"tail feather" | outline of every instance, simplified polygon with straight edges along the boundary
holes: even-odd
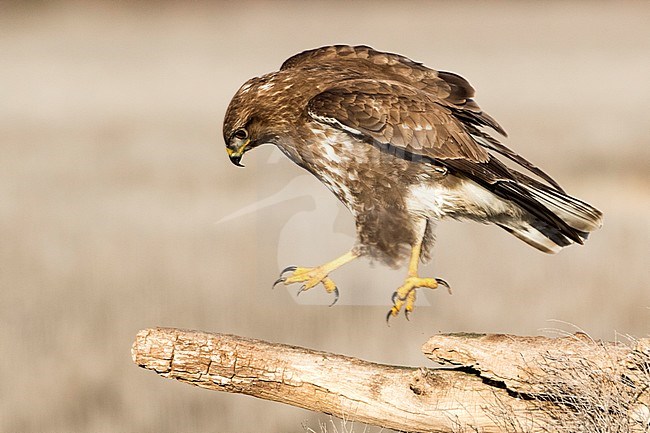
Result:
[[[567,195],[546,185],[527,178],[527,182],[517,183],[537,202],[560,219],[573,230],[569,234],[562,226],[558,226],[555,222],[546,218],[540,218],[540,214],[530,214],[528,221],[520,221],[499,225],[506,230],[525,242],[541,251],[548,253],[556,253],[563,248],[576,242],[581,243],[588,238],[590,232],[602,227],[602,214],[599,210],[576,198]]]
[[[528,214],[527,220],[531,222],[537,222],[545,227],[552,228],[562,235],[581,245],[583,238],[578,231],[572,227],[559,216],[536,199],[532,195],[527,189],[527,185],[519,182],[511,181],[496,182],[494,193],[515,203]]]
[[[499,197],[521,208],[522,214],[515,216],[510,215],[493,221],[506,230],[537,249],[549,253],[555,253],[564,247],[574,243],[583,244],[589,233],[602,226],[602,213],[588,204],[565,193],[554,180],[525,160],[514,159],[503,149],[486,139],[481,144],[508,157],[548,182],[543,183],[523,173],[510,169],[494,157],[483,163],[476,163],[466,159],[453,159],[437,160],[460,177],[467,178]]]
[[[550,254],[554,254],[560,251],[565,246],[572,244],[573,242],[567,238],[561,235],[553,240],[546,235],[529,224],[524,223],[515,225],[497,224],[502,228],[533,247],[543,252]]]
[[[578,199],[559,192],[543,185],[539,186],[535,185],[523,185],[526,189],[535,199],[557,215],[570,226],[579,231],[588,233],[602,227],[602,213],[598,210],[584,202]]]

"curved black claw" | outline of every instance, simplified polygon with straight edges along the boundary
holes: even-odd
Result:
[[[396,290],[392,295],[391,298],[392,303],[394,304],[396,303],[396,299],[398,299],[398,294]]]
[[[280,272],[279,277],[272,285],[272,289],[274,289],[277,284],[285,282],[287,277],[283,275],[289,271],[293,272],[298,268],[295,266],[289,266]]]
[[[273,283],[272,288],[273,290],[277,284],[282,283],[287,280],[286,279],[286,278],[282,276],[279,278]]]
[[[435,278],[436,282],[440,285],[444,286],[448,289],[448,293],[451,294],[452,294],[452,290],[449,284],[443,279],[439,278]]]
[[[386,316],[386,322],[387,326],[390,326],[390,321],[389,321],[392,316],[392,310],[389,310]]]
[[[339,299],[339,292],[338,287],[335,286],[333,290],[334,295],[335,297],[333,301],[329,306],[330,307],[331,307],[337,303]]]
[[[283,270],[281,271],[280,276],[281,276],[285,273],[290,271],[292,272],[296,270],[297,268],[297,266],[288,266]]]
[[[410,321],[410,316],[409,318],[410,313],[409,310],[405,309],[404,312],[405,319],[408,321]]]
[[[305,285],[302,285],[298,291],[296,295],[297,296],[298,296],[303,292],[307,290]]]

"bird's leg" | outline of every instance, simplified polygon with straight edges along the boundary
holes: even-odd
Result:
[[[338,289],[332,280],[328,277],[329,273],[360,256],[354,249],[330,262],[318,267],[310,268],[291,266],[282,271],[280,277],[275,282],[273,287],[280,283],[287,285],[295,283],[303,283],[297,294],[314,287],[320,283],[322,284],[327,292],[335,294],[335,299],[331,305],[337,302],[339,296]],[[288,272],[292,273],[287,276],[283,275]]]
[[[436,289],[440,285],[446,286],[451,295],[451,289],[446,281],[438,278],[422,278],[418,276],[418,269],[422,245],[422,237],[413,245],[408,269],[408,273],[403,285],[398,288],[394,293],[392,298],[393,302],[393,306],[388,313],[386,318],[387,322],[391,317],[397,316],[404,306],[405,316],[408,320],[409,313],[413,311],[416,298],[416,289],[422,287]]]

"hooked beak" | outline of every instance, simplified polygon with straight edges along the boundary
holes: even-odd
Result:
[[[250,142],[250,140],[248,140],[238,148],[234,150],[229,147],[226,148],[228,155],[230,159],[233,164],[239,167],[244,167],[244,165],[240,163],[242,157],[245,151],[247,146]]]
[[[241,155],[238,155],[232,154],[230,155],[229,155],[231,162],[235,165],[239,167],[244,167],[244,165],[240,163],[241,157]]]

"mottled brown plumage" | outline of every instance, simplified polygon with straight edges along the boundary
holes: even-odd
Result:
[[[238,166],[244,152],[264,143],[274,144],[296,163],[316,176],[342,201],[355,217],[358,240],[351,253],[335,263],[312,269],[300,268],[289,277],[280,279],[286,283],[305,282],[308,289],[321,281],[330,292],[336,288],[326,276],[330,271],[359,255],[365,255],[395,267],[410,255],[409,276],[414,281],[400,288],[391,314],[397,314],[403,302],[409,312],[415,298],[414,287],[435,287],[437,282],[417,277],[417,261],[427,258],[433,242],[433,226],[443,218],[468,219],[498,225],[541,251],[554,252],[573,243],[582,243],[588,233],[601,225],[601,212],[583,202],[567,195],[549,175],[504,145],[485,130],[490,129],[505,136],[505,131],[473,101],[474,90],[464,78],[452,73],[433,70],[400,55],[380,52],[364,46],[329,46],[301,53],[286,60],[280,70],[248,81],[233,98],[225,116],[223,131],[230,159]],[[503,164],[496,156],[509,159],[541,180],[536,180]]]

